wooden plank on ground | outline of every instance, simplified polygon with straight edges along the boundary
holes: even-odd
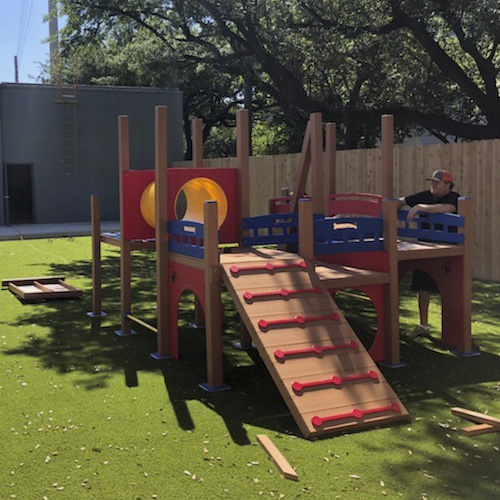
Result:
[[[471,426],[465,427],[461,429],[463,433],[469,436],[472,436],[500,431],[499,427],[488,424],[478,424]]]
[[[293,480],[298,482],[298,475],[286,459],[275,445],[267,435],[261,434],[256,436],[258,441],[268,454],[271,459],[275,464],[284,478]]]
[[[453,415],[461,417],[474,422],[480,423],[489,424],[496,427],[500,430],[500,419],[495,417],[458,407],[453,407],[451,411]]]
[[[2,280],[1,287],[7,287],[11,283],[21,286],[24,285],[31,284],[36,281],[42,284],[49,283],[53,283],[59,280],[65,280],[65,276],[59,276],[34,277],[26,278],[18,278],[6,279]]]

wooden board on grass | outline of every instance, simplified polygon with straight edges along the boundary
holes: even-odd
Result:
[[[81,296],[82,292],[81,290],[72,286],[65,282],[65,276],[56,276],[52,277],[24,278],[2,280],[2,287],[7,286],[10,291],[22,300],[31,301],[42,301],[50,299],[62,299],[77,298]]]

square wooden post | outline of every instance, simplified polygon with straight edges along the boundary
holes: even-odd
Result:
[[[131,322],[126,315],[131,314],[131,242],[124,239],[124,209],[125,203],[123,189],[123,176],[125,171],[130,169],[129,121],[128,116],[122,115],[118,117],[119,166],[120,206],[120,289],[121,311],[121,329],[115,332],[117,335],[124,336],[137,333],[131,329]]]
[[[397,200],[392,199],[390,200],[384,199],[382,208],[383,212],[383,221],[384,251],[387,252],[387,271],[389,274],[389,282],[385,287],[384,299],[385,303],[384,313],[386,316],[387,321],[385,321],[386,329],[385,336],[386,340],[385,357],[384,361],[389,365],[396,366],[400,364],[399,316],[399,286],[397,244]]]
[[[101,258],[101,244],[100,203],[100,199],[99,195],[92,194],[91,197],[91,230],[92,252],[92,311],[87,313],[89,317],[96,318],[105,316],[107,314],[102,309],[102,278],[101,273],[102,269]]]
[[[336,194],[336,123],[332,122],[326,123],[325,138],[325,173],[326,171],[325,180],[325,214],[327,214],[329,198],[330,194]]]
[[[177,357],[177,338],[171,334],[168,327],[169,313],[168,266],[169,262],[168,247],[168,232],[167,228],[168,220],[167,175],[168,160],[167,141],[167,106],[156,106],[155,111],[155,210],[156,272],[157,302],[157,340],[158,352],[152,355],[156,358],[167,358],[171,356]]]
[[[381,120],[382,136],[382,196],[385,198],[393,198],[394,196],[394,122],[393,115],[383,115]]]
[[[205,285],[205,304],[206,336],[207,382],[200,386],[208,391],[225,389],[223,378],[222,326],[221,280],[219,259],[218,224],[217,202],[214,200],[204,201],[204,263]]]
[[[303,257],[308,262],[314,261],[314,243],[313,210],[313,202],[309,199],[300,199],[299,202],[298,222],[299,230],[299,255]]]

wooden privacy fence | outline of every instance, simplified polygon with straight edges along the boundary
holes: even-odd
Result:
[[[500,213],[500,139],[451,144],[419,146],[395,146],[394,151],[394,193],[396,197],[403,196],[429,188],[429,183],[425,180],[438,168],[449,169],[455,180],[455,189],[463,196],[472,197],[474,206],[474,238],[473,274],[475,278],[500,281],[500,231],[499,227]],[[299,154],[250,157],[250,215],[259,215],[268,213],[268,199],[280,196],[282,187],[293,189],[295,179],[298,172]],[[336,168],[336,180],[337,192],[363,192],[381,194],[382,188],[381,149],[360,149],[356,150],[337,151]],[[209,167],[236,167],[235,158],[205,159],[203,165]],[[191,162],[179,162],[174,166],[189,166]],[[311,189],[309,184],[305,190]]]

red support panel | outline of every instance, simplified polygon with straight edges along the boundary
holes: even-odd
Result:
[[[258,323],[259,326],[263,331],[268,329],[269,327],[276,326],[280,327],[284,325],[302,325],[309,322],[318,321],[330,320],[339,321],[339,315],[336,313],[331,313],[331,314],[320,316],[312,316],[306,317],[298,315],[293,318],[284,319],[268,321],[264,319],[260,319]]]
[[[356,375],[348,376],[339,376],[335,375],[328,379],[303,383],[297,382],[292,382],[292,389],[297,393],[302,393],[303,390],[309,388],[317,387],[325,385],[330,385],[332,384],[338,386],[342,385],[343,382],[350,381],[354,381],[358,380],[369,379],[378,381],[378,374],[373,370],[371,370],[366,373]]]
[[[320,427],[329,422],[344,419],[353,418],[358,420],[369,414],[382,413],[382,412],[391,411],[399,414],[401,410],[398,404],[393,401],[390,405],[386,406],[363,410],[357,409],[353,409],[351,412],[324,417],[314,416],[311,420],[312,424],[316,427]]]
[[[230,270],[233,275],[237,275],[241,272],[252,271],[273,271],[277,269],[284,269],[297,268],[306,269],[307,265],[304,260],[298,263],[282,264],[277,264],[267,263],[264,265],[253,266],[239,267],[233,264],[230,268]]]
[[[250,302],[254,299],[259,298],[278,297],[287,298],[291,295],[304,294],[313,293],[320,294],[322,293],[322,289],[318,287],[313,288],[303,289],[288,289],[282,288],[276,291],[262,292],[253,293],[248,291],[244,292],[243,296],[246,301]]]
[[[285,351],[278,349],[274,351],[275,358],[279,361],[284,361],[287,356],[299,355],[308,354],[314,354],[320,356],[326,351],[337,350],[349,348],[355,350],[359,347],[356,341],[350,341],[344,344],[322,346],[316,345],[312,345],[311,348],[300,349]]]

